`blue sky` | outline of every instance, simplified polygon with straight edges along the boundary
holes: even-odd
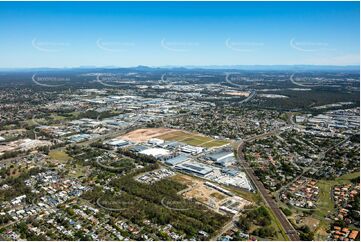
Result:
[[[359,64],[360,28],[359,2],[7,2],[0,2],[0,67],[65,67],[90,66],[129,66],[146,65],[150,66],[183,65],[272,65],[287,64],[350,65]]]

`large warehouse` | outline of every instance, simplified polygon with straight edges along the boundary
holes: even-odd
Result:
[[[188,161],[190,162],[185,162],[181,164],[175,166],[176,169],[189,173],[201,176],[205,176],[213,171],[214,170],[210,167],[200,163],[196,162],[192,162]]]
[[[173,166],[177,165],[190,159],[188,155],[181,154],[176,156],[175,156],[165,160],[165,164]]]
[[[167,150],[162,148],[148,148],[150,149],[146,149],[138,153],[142,154],[152,156],[156,158],[160,158],[166,156],[167,156],[171,153]]]
[[[224,167],[230,165],[236,161],[233,151],[223,150],[222,151],[218,151],[213,153],[213,154],[208,155],[208,157],[207,158],[213,161],[214,161],[215,164]]]

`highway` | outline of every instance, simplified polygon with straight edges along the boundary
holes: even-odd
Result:
[[[242,104],[247,102],[253,99],[256,95],[256,91],[254,90],[252,90],[250,95],[245,99],[239,102],[239,104]]]
[[[300,239],[297,232],[294,228],[280,209],[277,204],[270,195],[266,189],[263,185],[254,174],[253,170],[244,159],[243,152],[243,147],[244,143],[242,142],[238,145],[237,152],[237,157],[244,170],[247,175],[251,180],[255,187],[259,192],[261,196],[264,201],[273,212],[276,217],[279,221],[289,239],[293,241],[299,241]],[[272,131],[274,132],[269,132],[272,133],[277,133],[277,131]]]
[[[299,83],[294,80],[294,77],[295,73],[293,73],[290,77],[290,81],[295,85],[302,87],[310,87],[308,88],[313,87],[317,87],[321,85],[317,85],[303,84]]]

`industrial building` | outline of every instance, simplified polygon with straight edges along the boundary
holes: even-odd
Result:
[[[152,138],[148,140],[148,143],[152,145],[159,146],[163,144],[164,144],[164,140],[156,138]]]
[[[189,161],[175,166],[176,169],[182,171],[192,174],[200,176],[205,176],[209,174],[213,171],[213,168],[209,167],[209,166],[196,162],[191,162]]]
[[[175,155],[177,156],[171,157],[169,158],[164,161],[165,163],[165,164],[173,166],[177,165],[190,159],[191,158],[187,155],[181,154],[179,155]]]
[[[78,134],[71,136],[67,139],[71,142],[80,142],[90,139],[91,135],[87,134]]]
[[[159,158],[164,157],[169,155],[171,153],[167,150],[162,148],[148,148],[150,149],[146,149],[138,153],[142,154],[152,156],[156,158]]]
[[[181,150],[186,153],[195,154],[199,154],[204,151],[204,148],[200,147],[190,146],[192,145],[188,145],[183,147],[182,146]]]
[[[129,144],[129,142],[125,140],[119,139],[112,139],[114,140],[110,140],[110,141],[106,143],[108,144],[115,147],[123,147]]]
[[[220,166],[225,167],[230,165],[236,162],[236,160],[232,151],[226,150],[221,150],[211,154],[206,157],[207,158],[212,161],[214,161],[214,164]]]
[[[149,148],[148,147],[141,145],[134,145],[136,146],[132,146],[130,149],[130,151],[136,152],[140,152],[145,150]]]

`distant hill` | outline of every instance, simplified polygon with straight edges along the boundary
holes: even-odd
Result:
[[[306,71],[353,71],[360,72],[360,65],[337,66],[327,65],[220,65],[198,66],[165,66],[153,67],[140,65],[135,67],[127,67],[105,66],[104,67],[88,66],[61,68],[42,67],[36,68],[0,68],[0,71],[4,71],[9,72],[13,71],[17,72],[52,71],[59,71],[63,70],[67,71],[78,70],[86,71],[103,70],[143,71],[163,71],[170,70],[174,71],[195,70],[222,70],[235,71],[239,70],[252,71],[301,71],[299,72]]]

